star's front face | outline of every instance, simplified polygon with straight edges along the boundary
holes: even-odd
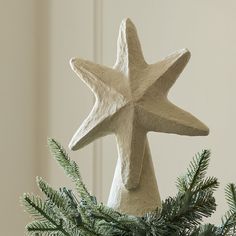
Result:
[[[206,135],[210,132],[206,126],[191,114],[179,108],[170,102],[167,98],[168,92],[186,65],[190,57],[189,51],[185,49],[177,52],[165,58],[158,63],[149,65],[145,62],[135,27],[128,18],[121,23],[117,46],[117,60],[113,69],[80,59],[75,58],[71,60],[71,66],[78,76],[88,85],[95,95],[96,100],[92,111],[75,134],[72,139],[69,146],[72,150],[76,150],[88,144],[98,138],[111,133],[115,134],[117,139],[119,155],[121,163],[121,171],[123,183],[127,189],[134,189],[139,185],[145,147],[147,141],[146,137],[147,131],[152,131],[193,136]]]

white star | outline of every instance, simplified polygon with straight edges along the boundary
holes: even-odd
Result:
[[[71,66],[81,80],[85,82],[94,93],[96,100],[92,111],[75,134],[72,139],[69,146],[72,150],[76,150],[88,144],[98,138],[106,135],[112,133],[116,134],[121,162],[122,181],[127,190],[135,189],[139,185],[142,168],[145,145],[147,132],[152,131],[194,136],[201,135],[206,135],[210,132],[206,126],[191,114],[179,108],[170,102],[167,97],[168,92],[186,65],[190,57],[190,53],[187,49],[181,50],[165,58],[158,63],[149,65],[145,62],[135,27],[130,19],[125,19],[121,24],[118,41],[117,60],[113,69],[84,60],[76,58],[71,60]]]

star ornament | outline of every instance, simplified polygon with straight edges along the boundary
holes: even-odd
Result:
[[[122,21],[120,28],[117,45],[117,59],[115,65],[111,68],[78,58],[71,59],[70,63],[72,68],[82,81],[85,82],[95,95],[95,103],[91,112],[74,135],[69,145],[70,149],[75,150],[79,149],[100,137],[113,133],[115,134],[117,140],[119,156],[121,163],[121,170],[122,182],[127,190],[135,189],[139,185],[142,168],[147,132],[151,131],[183,135],[196,136],[207,135],[209,132],[208,128],[200,121],[192,115],[171,103],[167,98],[168,92],[186,65],[190,57],[190,52],[186,49],[181,50],[172,54],[155,64],[147,64],[144,59],[136,29],[130,19],[126,19]]]

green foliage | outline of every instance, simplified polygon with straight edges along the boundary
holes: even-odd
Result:
[[[222,218],[222,225],[220,229],[219,228],[220,235],[228,236],[235,235],[236,235],[236,185],[231,183],[232,184],[228,184],[225,189],[226,199],[229,206],[229,211],[225,213],[225,214]]]
[[[214,177],[206,177],[206,173],[209,163],[210,157],[210,153],[207,149],[196,155],[191,162],[186,174],[177,179],[177,184],[178,192],[176,196],[167,198],[162,204],[162,209],[158,209],[141,217],[134,216],[120,213],[102,204],[97,202],[96,198],[89,193],[82,180],[77,164],[69,158],[64,149],[54,139],[49,139],[48,142],[52,154],[67,174],[75,184],[79,196],[75,196],[73,192],[65,187],[58,190],[54,189],[41,178],[37,178],[37,183],[39,188],[45,195],[45,199],[29,194],[24,194],[22,198],[22,202],[28,212],[33,216],[34,220],[26,226],[27,235],[44,236],[42,235],[64,236],[149,236],[231,236],[236,235],[236,185],[232,184],[227,185],[225,192],[229,209],[222,218],[222,226],[216,226],[211,224],[201,225],[203,218],[210,217],[216,209],[216,204],[213,194],[219,185],[218,180]]]

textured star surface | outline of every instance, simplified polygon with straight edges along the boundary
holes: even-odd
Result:
[[[142,166],[147,132],[152,131],[192,136],[207,135],[209,132],[208,128],[200,121],[192,115],[171,103],[167,98],[168,92],[186,65],[190,57],[190,52],[186,49],[180,50],[172,54],[155,64],[147,64],[144,59],[137,33],[134,25],[129,18],[122,21],[120,28],[117,45],[117,59],[113,68],[109,68],[95,63],[77,58],[71,59],[71,66],[80,79],[86,83],[95,95],[95,103],[91,112],[74,135],[69,145],[72,150],[76,150],[90,143],[100,137],[113,133],[116,135],[118,147],[119,155],[122,165],[122,179],[124,184],[127,189],[132,189],[138,187]]]

